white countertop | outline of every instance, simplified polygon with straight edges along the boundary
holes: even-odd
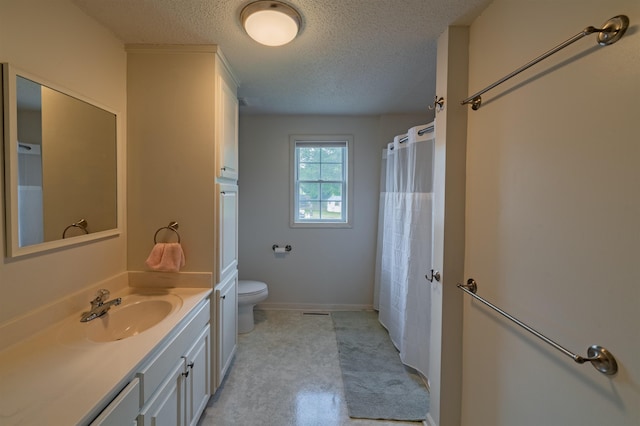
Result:
[[[18,425],[74,425],[91,421],[97,404],[105,405],[126,383],[137,367],[181,321],[203,300],[211,293],[211,289],[201,288],[171,288],[158,291],[175,295],[181,298],[182,304],[158,324],[139,334],[119,341],[96,343],[88,340],[76,330],[87,323],[79,323],[79,315],[64,320],[23,341],[0,352],[0,422],[3,426]],[[151,290],[128,289],[123,294],[112,294],[112,299],[132,293],[143,294]]]

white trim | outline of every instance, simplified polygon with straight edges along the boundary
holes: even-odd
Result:
[[[423,421],[423,425],[428,426],[439,426],[431,416],[431,413],[427,413],[426,419]]]
[[[8,63],[2,63],[2,84],[4,95],[2,118],[4,122],[4,143],[5,192],[4,196],[5,208],[5,248],[7,257],[16,258],[20,256],[42,253],[75,246],[108,238],[119,237],[123,232],[124,228],[126,195],[124,190],[126,163],[123,134],[124,128],[124,116],[115,110],[99,102],[22,70]],[[61,239],[20,247],[18,219],[18,152],[17,119],[17,85],[16,80],[18,76],[32,81],[53,90],[74,98],[114,115],[116,125],[116,224],[114,228],[82,235],[67,239]]]

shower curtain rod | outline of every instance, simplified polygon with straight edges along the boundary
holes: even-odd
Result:
[[[471,104],[473,110],[478,110],[482,102],[481,95],[506,81],[534,65],[589,34],[598,33],[597,40],[599,45],[604,46],[612,44],[619,40],[622,37],[629,25],[629,18],[625,15],[618,15],[608,20],[601,29],[590,26],[585,28],[580,32],[569,39],[548,51],[514,71],[478,92],[461,101],[461,105]]]

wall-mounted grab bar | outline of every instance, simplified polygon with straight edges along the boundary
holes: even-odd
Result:
[[[608,20],[600,30],[592,26],[587,27],[577,34],[569,39],[548,51],[497,81],[478,92],[461,101],[461,105],[471,104],[473,110],[479,109],[482,102],[481,95],[506,81],[541,61],[585,36],[594,33],[598,33],[597,40],[600,45],[604,46],[612,44],[619,40],[622,37],[629,25],[629,18],[625,15],[618,15]]]
[[[477,283],[473,278],[469,278],[466,284],[458,284],[457,287],[474,298],[481,302],[536,336],[571,358],[577,363],[582,364],[588,361],[600,372],[607,375],[614,375],[618,369],[615,357],[606,348],[596,345],[590,346],[587,351],[587,359],[573,353],[519,320],[476,294],[477,290]]]

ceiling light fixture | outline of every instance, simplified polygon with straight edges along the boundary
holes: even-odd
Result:
[[[261,0],[249,4],[242,9],[240,16],[241,23],[248,35],[257,42],[269,46],[280,46],[288,43],[296,37],[300,28],[302,19],[299,13],[292,7],[284,3],[277,1]]]

